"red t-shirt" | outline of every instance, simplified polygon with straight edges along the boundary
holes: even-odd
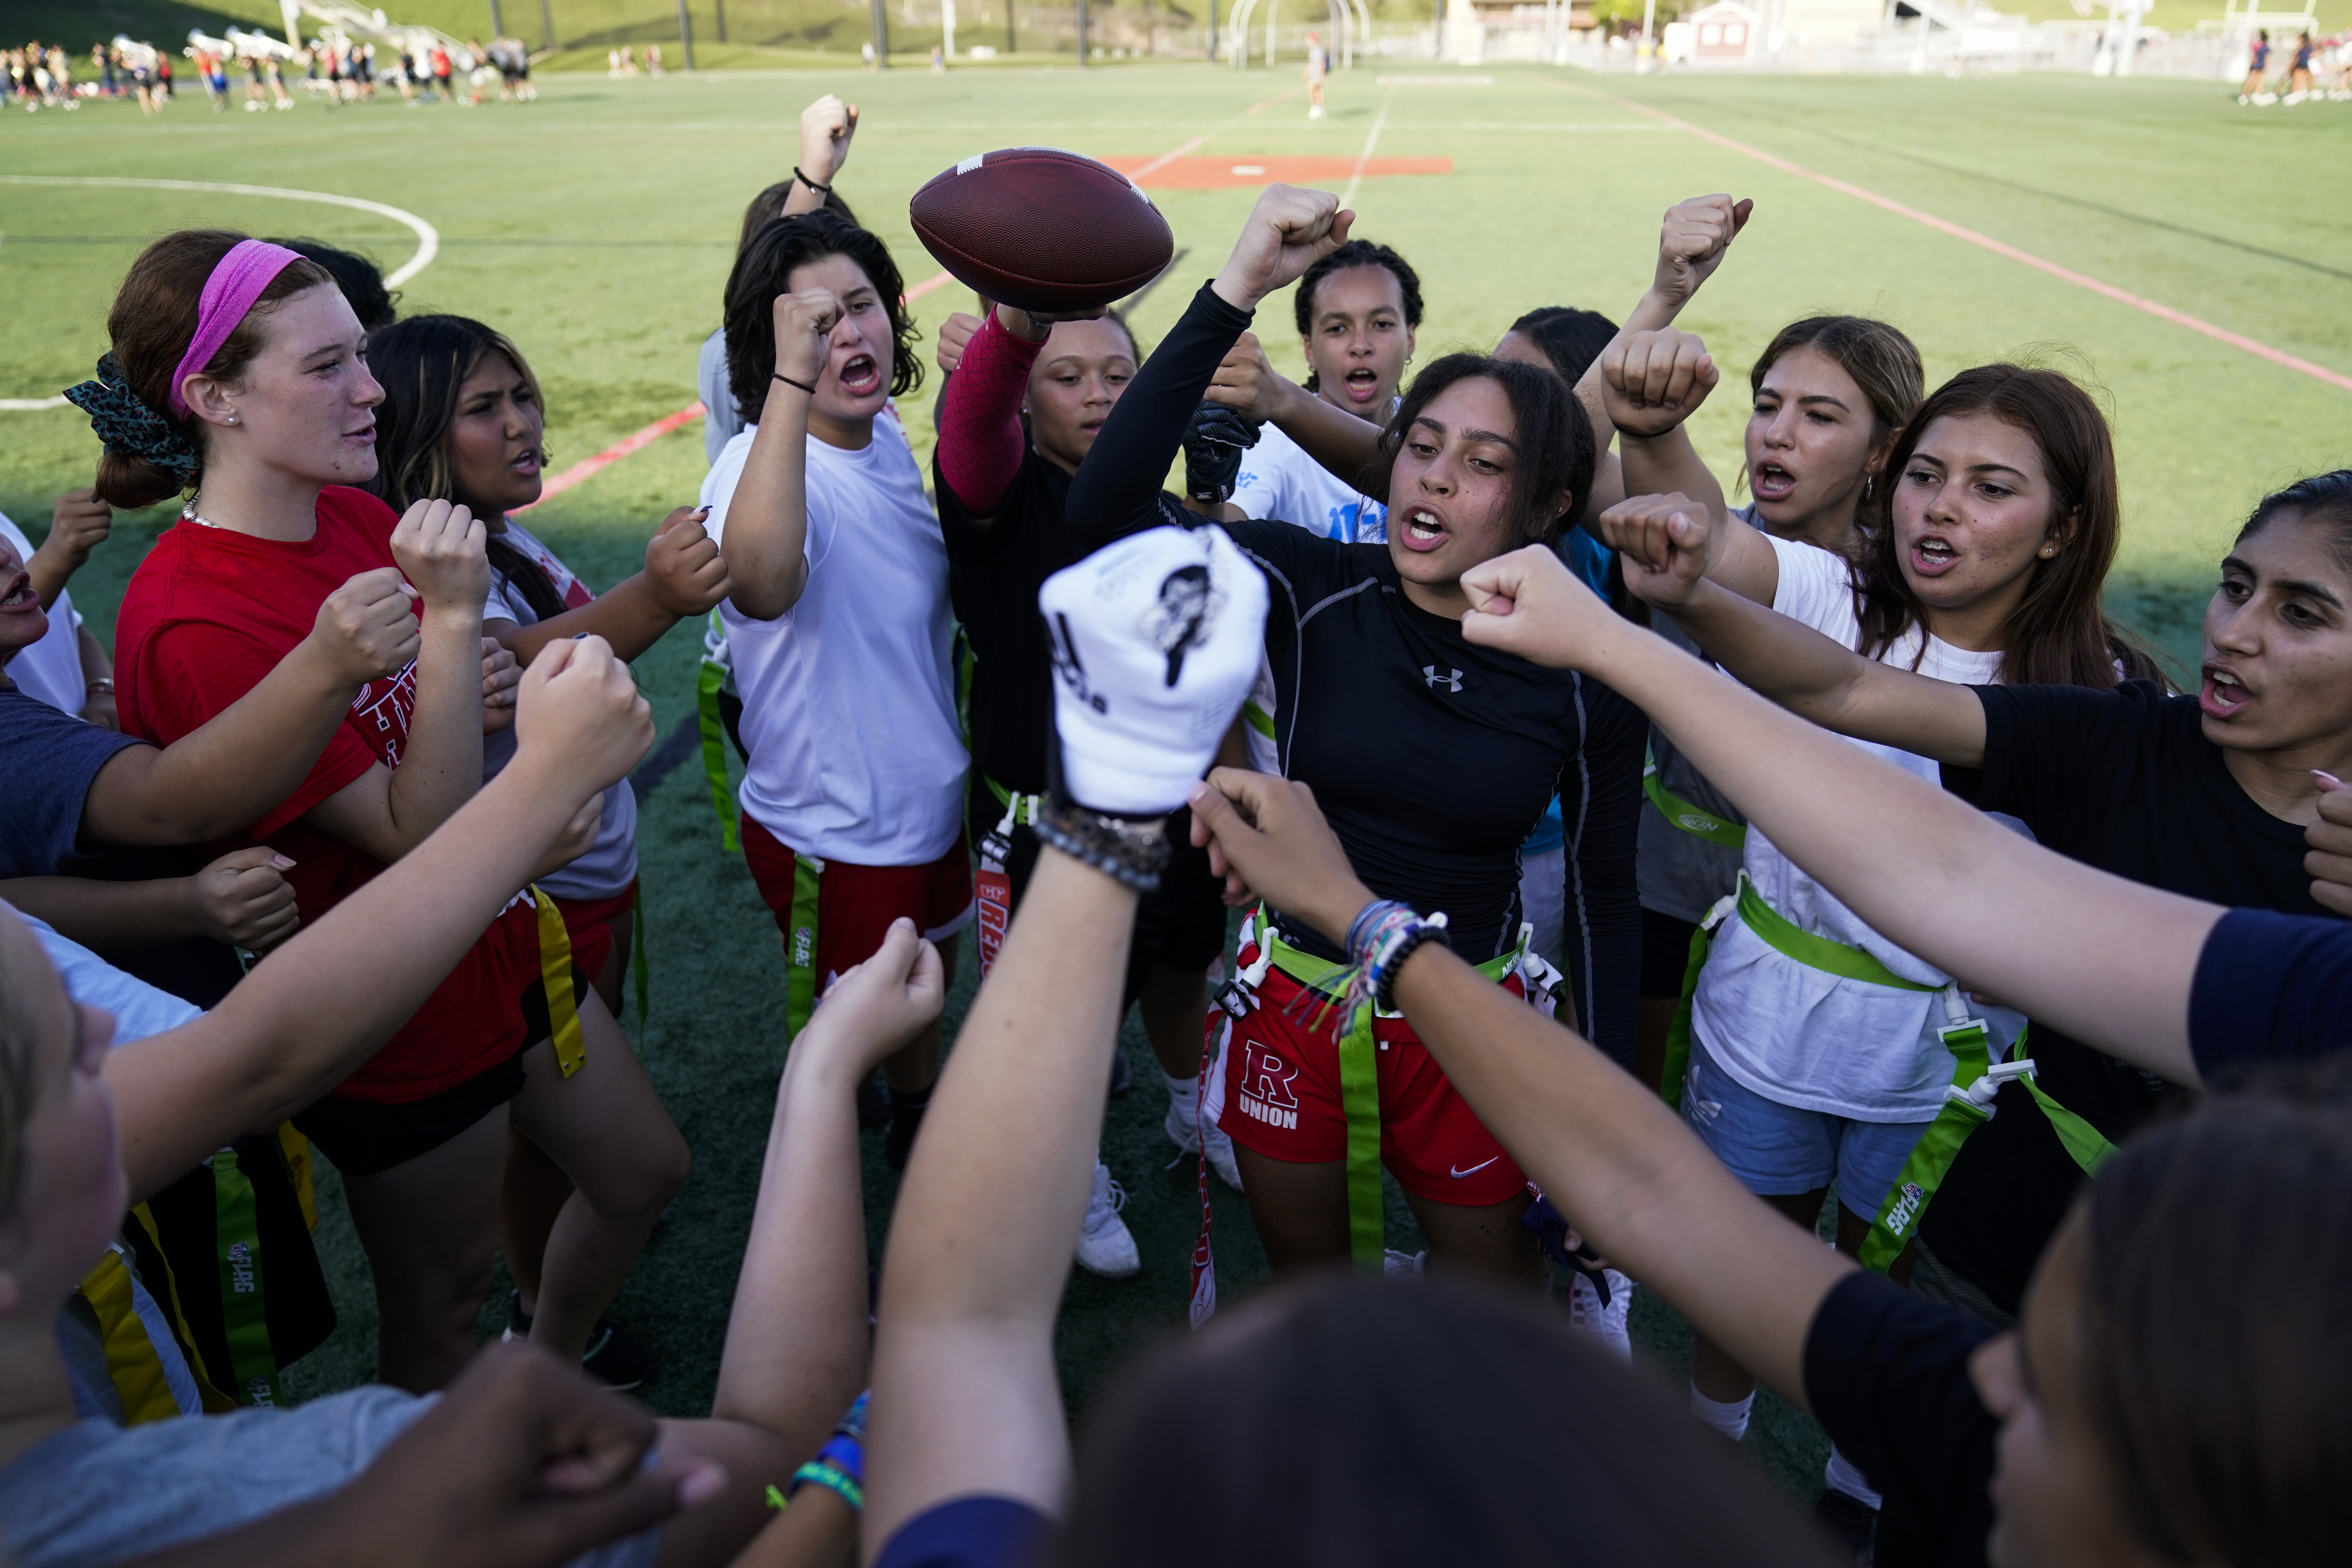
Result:
[[[125,731],[163,745],[192,732],[243,697],[310,634],[322,601],[358,573],[394,564],[388,539],[398,520],[381,500],[339,486],[321,492],[313,539],[294,544],[184,521],[165,531],[134,573],[117,616],[118,706]],[[526,899],[509,905],[389,1043],[333,1090],[334,1097],[390,1103],[414,1102],[444,1092],[495,1067],[528,1044],[520,997],[540,974],[536,914]],[[378,763],[397,767],[415,704],[414,664],[362,689],[347,718],[296,793],[220,850],[267,842],[298,863],[287,874],[304,921],[315,921],[383,869],[383,862],[301,818]]]

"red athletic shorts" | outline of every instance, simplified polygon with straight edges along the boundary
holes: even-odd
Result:
[[[1346,1131],[1335,1030],[1344,1020],[1339,1008],[1322,1006],[1279,970],[1269,969],[1249,1016],[1238,1020],[1213,1007],[1207,1021],[1216,1057],[1204,1086],[1204,1110],[1235,1143],[1269,1158],[1294,1163],[1329,1163],[1346,1158]],[[1450,1084],[1404,1018],[1374,1019],[1383,1163],[1407,1192],[1430,1201],[1465,1206],[1497,1205],[1525,1191],[1528,1178]],[[1525,994],[1515,975],[1505,984]]]
[[[618,915],[634,908],[637,898],[637,886],[634,879],[629,888],[614,897],[602,900],[579,900],[550,895],[563,919],[572,945],[572,963],[583,984],[593,986],[611,957],[614,939],[610,922]]]
[[[947,853],[929,864],[900,867],[868,867],[838,860],[825,861],[819,874],[816,930],[807,935],[804,961],[814,969],[817,994],[832,978],[873,955],[894,919],[908,917],[928,939],[939,941],[958,932],[972,915],[973,897],[971,854],[961,833]],[[740,822],[741,843],[751,874],[782,933],[789,965],[803,940],[794,921],[796,853],[747,815]]]

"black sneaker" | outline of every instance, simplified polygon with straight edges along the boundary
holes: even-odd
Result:
[[[886,1163],[893,1171],[904,1171],[931,1098],[932,1089],[927,1089],[919,1094],[889,1090],[890,1118],[885,1137],[884,1152]]]
[[[654,1376],[658,1367],[658,1353],[626,1332],[608,1313],[598,1321],[582,1363],[583,1372],[614,1392],[634,1390]]]
[[[582,1363],[583,1371],[608,1388],[616,1391],[635,1390],[654,1374],[658,1365],[657,1353],[623,1331],[608,1312],[597,1321]],[[510,1289],[507,1305],[507,1323],[501,1339],[509,1341],[529,1339],[532,1318],[520,1308],[519,1290]]]
[[[1836,1542],[1850,1550],[1855,1568],[1872,1568],[1874,1556],[1874,1531],[1880,1513],[1855,1497],[1832,1487],[1823,1489],[1812,1510],[1814,1518]]]
[[[890,1103],[885,1084],[877,1075],[870,1075],[857,1086],[856,1097],[858,1123],[861,1129],[870,1131],[883,1128],[890,1120]]]

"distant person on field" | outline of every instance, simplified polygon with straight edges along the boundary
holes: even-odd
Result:
[[[829,93],[809,104],[802,112],[799,158],[788,178],[762,189],[747,206],[739,234],[739,254],[771,220],[826,208],[856,225],[856,216],[831,188],[846,160],[858,121],[859,109]],[[706,459],[715,464],[725,445],[746,426],[730,388],[724,326],[707,338],[698,358],[697,384],[705,415]]]
[[[1326,114],[1324,96],[1325,79],[1328,67],[1328,58],[1318,33],[1311,31],[1306,37],[1307,57],[1304,74],[1309,102],[1307,118],[1311,121],[1321,120]]]
[[[2264,91],[2271,46],[2267,29],[2259,30],[2250,48],[2249,68],[2237,100],[2242,104],[2250,103]]]
[[[2314,39],[2307,29],[2298,37],[2291,68],[2289,91],[2284,101],[2290,104],[2297,103],[2315,95],[2313,75],[2311,67],[2314,51]]]

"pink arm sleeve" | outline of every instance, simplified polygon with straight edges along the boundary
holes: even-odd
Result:
[[[1026,445],[1018,413],[1032,365],[1044,345],[1028,343],[1003,328],[991,310],[982,328],[972,337],[948,384],[940,416],[937,448],[940,479],[971,513],[983,517],[993,514],[1018,473]]]

